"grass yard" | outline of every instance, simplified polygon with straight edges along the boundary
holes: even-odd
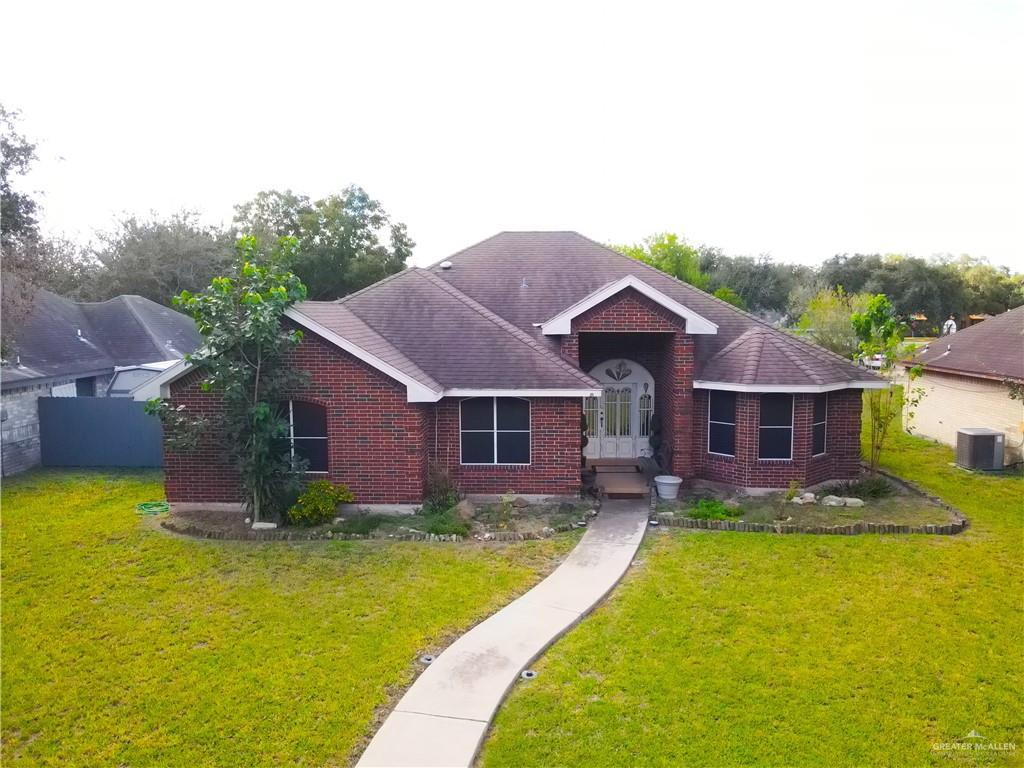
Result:
[[[536,582],[575,541],[574,535],[490,549],[474,546],[356,542],[315,542],[306,544],[205,542],[174,538],[145,526],[132,510],[136,502],[163,498],[160,475],[39,472],[3,481],[2,571],[3,765],[192,766],[345,765],[372,730],[375,710],[413,679],[413,659],[424,649],[435,649]]]
[[[483,766],[761,765],[786,766],[1020,764],[1024,755],[1024,611],[1024,482],[1018,477],[977,476],[949,466],[952,450],[899,433],[882,457],[888,470],[919,483],[965,512],[974,526],[960,536],[821,536],[661,530],[646,541],[638,565],[607,603],[553,647],[537,665],[537,679],[517,686],[499,714],[480,761]],[[932,750],[932,744],[960,739],[974,728],[990,742],[1016,742],[1016,754],[950,755]]]

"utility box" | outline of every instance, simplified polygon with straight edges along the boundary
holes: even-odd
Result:
[[[1005,441],[1004,434],[996,430],[985,428],[960,428],[957,433],[957,444],[956,448],[957,464],[964,468],[974,470],[1002,470],[1004,465],[1004,447]]]

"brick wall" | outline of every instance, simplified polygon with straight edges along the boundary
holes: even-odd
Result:
[[[436,416],[429,428],[435,432],[428,437],[430,456],[446,468],[456,480],[462,493],[492,494],[510,491],[526,494],[563,495],[579,493],[580,488],[581,436],[582,401],[578,398],[531,398],[531,465],[462,466],[460,457],[459,398],[444,398],[434,406]]]
[[[1010,398],[1008,386],[997,381],[928,371],[908,386],[924,388],[924,395],[909,423],[915,433],[955,447],[957,430],[967,427],[982,427],[999,430],[1006,434],[1004,460],[1007,465],[1021,460],[1024,441],[1024,402]]]
[[[695,423],[692,448],[697,477],[752,488],[787,487],[792,480],[804,487],[825,481],[854,478],[859,473],[860,443],[861,390],[839,390],[828,394],[826,454],[816,457],[811,455],[812,445],[813,394],[795,394],[794,408],[793,456],[791,460],[763,460],[758,458],[758,446],[760,411],[760,396],[755,393],[737,393],[736,454],[733,458],[708,453],[708,390],[694,390]]]
[[[421,500],[426,473],[426,440],[429,404],[407,404],[405,387],[310,333],[291,355],[291,364],[308,373],[308,384],[291,397],[325,406],[328,425],[328,478],[335,483],[347,483],[360,503],[413,503]],[[169,502],[237,502],[242,499],[235,471],[226,460],[214,436],[209,437],[196,452],[184,456],[165,450],[165,482]],[[193,374],[172,385],[172,404],[184,404],[190,411],[215,416],[219,406],[218,396],[200,391],[200,375]]]

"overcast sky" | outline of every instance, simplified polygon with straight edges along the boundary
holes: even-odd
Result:
[[[211,222],[229,222],[233,205],[264,189],[282,187],[320,197],[353,182],[364,186],[417,240],[416,263],[428,263],[503,229],[575,229],[601,241],[628,242],[667,229],[736,254],[770,252],[778,259],[815,263],[837,252],[971,253],[1024,271],[1024,6],[1019,2],[845,2],[557,3],[362,3],[7,3],[0,59],[0,101],[24,112],[23,131],[40,142],[40,164],[28,183],[43,193],[47,229],[86,239],[121,213],[197,209]]]

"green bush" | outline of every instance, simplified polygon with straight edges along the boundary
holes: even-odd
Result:
[[[288,510],[287,517],[289,522],[296,525],[307,526],[319,525],[329,521],[334,517],[338,503],[354,502],[354,496],[346,485],[334,486],[326,480],[317,480],[308,484],[293,505]]]
[[[878,499],[888,497],[896,494],[896,488],[888,479],[879,475],[868,475],[857,480],[840,482],[825,489],[821,495],[831,495],[864,499]]]
[[[438,512],[427,512],[424,507],[424,515],[426,519],[426,532],[437,535],[447,535],[454,534],[462,536],[468,535],[470,531],[470,525],[455,515],[451,508]]]
[[[693,502],[685,514],[692,519],[723,520],[730,519],[741,516],[743,512],[742,508],[738,507],[730,507],[716,499],[703,498]]]

